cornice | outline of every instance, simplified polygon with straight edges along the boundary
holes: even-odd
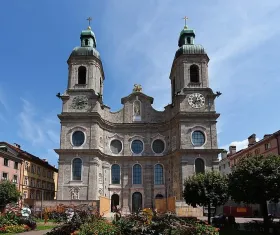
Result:
[[[129,160],[140,161],[145,160],[152,158],[155,160],[165,160],[171,157],[177,156],[181,156],[187,154],[214,154],[212,153],[218,154],[225,150],[223,149],[179,149],[172,152],[170,152],[164,155],[158,156],[159,155],[134,156],[130,155],[120,156],[109,155],[102,152],[98,149],[56,149],[54,150],[57,154],[62,155],[66,154],[69,155],[74,155],[78,153],[80,154],[84,154],[110,160],[121,161],[125,160]]]
[[[74,112],[64,112],[57,117],[62,121],[72,121],[77,120],[80,124],[81,122],[94,123],[98,123],[104,129],[110,130],[113,128],[117,129],[121,129],[128,128],[139,129],[140,132],[150,128],[152,129],[159,128],[164,128],[168,129],[172,123],[177,123],[181,121],[186,122],[191,122],[195,119],[196,120],[205,120],[208,124],[209,122],[216,123],[216,119],[221,115],[213,111],[211,112],[180,112],[170,119],[164,122],[152,123],[143,122],[121,123],[113,123],[109,121],[102,118],[98,112],[82,112],[78,113]]]

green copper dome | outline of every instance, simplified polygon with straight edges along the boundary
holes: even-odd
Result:
[[[82,31],[80,37],[81,43],[80,47],[75,47],[72,52],[70,56],[94,56],[99,59],[100,59],[100,55],[98,51],[96,49],[96,40],[95,35],[91,29],[90,25],[87,29]]]
[[[95,38],[95,35],[89,26],[88,29],[84,30],[82,30],[81,35],[81,37],[86,36],[92,36],[90,37]]]
[[[185,54],[206,54],[206,53],[202,45],[183,45],[176,51],[175,58],[178,58],[180,55]]]
[[[95,48],[91,47],[75,47],[72,52],[71,55],[76,56],[94,56],[99,59],[100,59],[100,55],[98,51]]]
[[[179,57],[180,55],[185,54],[206,54],[205,50],[204,50],[203,46],[194,44],[195,35],[195,31],[193,29],[189,29],[186,25],[181,32],[179,36],[178,43],[179,48],[176,52],[175,57],[175,59]]]
[[[185,26],[181,32],[180,33],[180,37],[184,34],[192,34],[195,38],[195,31],[193,29],[189,29]]]

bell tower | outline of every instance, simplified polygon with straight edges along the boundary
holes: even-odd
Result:
[[[75,91],[91,91],[102,98],[103,92],[103,83],[105,78],[104,75],[102,63],[99,53],[96,48],[96,40],[95,35],[92,31],[90,25],[88,28],[82,31],[80,37],[81,42],[79,47],[75,47],[72,52],[67,62],[68,64],[69,75],[68,76],[68,90],[72,92]],[[91,18],[88,19],[90,22]]]
[[[209,88],[208,75],[208,66],[209,58],[202,45],[195,44],[195,30],[188,28],[186,24],[185,25],[179,36],[178,43],[179,48],[176,52],[173,63],[170,75],[171,85],[171,93],[172,101],[174,101],[174,97],[179,94],[185,94],[189,88]],[[184,19],[186,20],[186,16]]]

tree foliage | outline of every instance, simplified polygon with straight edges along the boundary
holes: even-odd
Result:
[[[253,156],[255,157],[246,158],[239,161],[232,173],[229,176],[229,191],[231,196],[234,201],[239,202],[262,204],[265,201],[272,201],[277,202],[280,197],[280,168],[279,168],[277,173],[277,169],[280,165],[280,156],[270,156],[266,157],[260,156]]]
[[[265,230],[268,231],[268,218],[267,201],[278,202],[280,197],[280,156],[270,156],[266,157],[262,156],[253,156],[255,157],[246,158],[239,161],[232,173],[229,176],[229,192],[233,200],[237,202],[242,202],[256,204],[260,204],[262,210],[264,221],[265,226]]]
[[[20,192],[17,189],[15,184],[9,181],[5,180],[0,182],[0,209],[1,209],[5,208],[7,204],[14,202],[17,202],[20,196]]]
[[[228,199],[228,181],[226,177],[221,175],[219,172],[211,171],[204,174],[197,174],[190,177],[185,180],[184,187],[184,191],[183,195],[185,200],[187,204],[189,204],[194,207],[198,206],[204,206],[208,207],[208,222],[210,222],[210,210],[211,206],[217,207],[226,203]]]

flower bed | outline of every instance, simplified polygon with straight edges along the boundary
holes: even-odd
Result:
[[[19,215],[17,215],[13,212],[9,212],[0,216],[0,233],[18,233],[36,229],[36,222],[31,218],[24,218]]]
[[[0,228],[0,233],[10,233],[14,234],[15,233],[19,233],[27,231],[29,231],[32,229],[29,226],[25,225],[6,225]]]
[[[163,234],[162,235],[168,234],[177,235],[219,235],[219,229],[213,227],[202,221],[192,218],[180,218],[172,214],[168,214],[160,215],[155,213],[149,209],[144,210],[139,213],[122,217],[112,222],[110,222],[103,218],[98,214],[92,214],[79,211],[75,213],[71,221],[65,223],[53,229],[48,235],[67,235],[71,234],[88,235],[151,235]]]

